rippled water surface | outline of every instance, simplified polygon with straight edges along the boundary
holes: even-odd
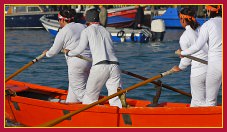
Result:
[[[119,59],[120,63],[120,68],[140,75],[145,77],[150,78],[162,72],[169,70],[173,66],[179,64],[179,59],[174,53],[175,50],[179,48],[178,40],[183,30],[177,29],[179,30],[168,29],[164,38],[164,41],[160,43],[148,43],[144,44],[136,43],[115,43],[116,53]],[[54,40],[47,31],[43,30],[6,30],[6,77],[13,73],[26,64],[42,53],[43,50],[50,48]],[[67,89],[68,82],[67,75],[67,69],[65,60],[63,54],[59,54],[52,58],[44,58],[37,63],[25,70],[14,78],[13,79],[21,81],[43,85],[47,86],[54,87],[61,89]],[[170,75],[165,77],[161,79],[162,82],[176,88],[186,92],[190,92],[189,76],[190,74],[190,67],[185,71],[181,72]],[[155,89],[153,84],[148,84],[146,85],[131,91],[127,93],[127,97],[137,99],[141,99],[152,100],[155,94]],[[190,103],[190,98],[184,95],[171,91],[167,89],[163,88],[161,96],[159,102],[181,102]],[[126,88],[135,84],[141,81],[135,78],[122,74],[123,87]],[[220,89],[219,93],[218,102],[221,103],[222,93]],[[104,87],[101,94],[103,95],[107,95],[106,88]]]

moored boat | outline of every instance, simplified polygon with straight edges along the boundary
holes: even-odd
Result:
[[[160,16],[155,16],[154,15],[153,20],[160,19],[164,20],[166,28],[182,28],[181,24],[180,23],[180,19],[178,15],[178,11],[177,8],[169,8]],[[200,25],[201,25],[209,19],[207,18],[196,18],[196,19]]]
[[[106,29],[110,32],[112,36],[112,40],[115,42],[139,42],[144,43],[149,42],[149,40],[152,36],[151,31],[147,29],[137,29],[127,28],[123,28],[107,27]],[[40,18],[40,20],[44,27],[51,35],[55,37],[60,29],[60,26],[57,20],[47,18],[44,16]]]
[[[108,101],[84,111],[79,113],[54,126],[57,127],[222,127],[222,106],[206,107],[189,107],[189,104],[181,103],[174,103],[166,102],[158,104],[156,107],[148,107],[152,102],[144,100],[127,99],[127,103],[131,106],[127,108],[123,108],[119,109],[118,107],[109,106]],[[26,126],[36,126],[55,119],[64,115],[68,113],[82,108],[87,106],[79,103],[74,103],[68,104],[61,102],[66,99],[67,90],[63,90],[29,83],[11,80],[6,83],[5,106],[5,116],[7,120],[18,122]]]
[[[126,7],[116,8],[109,9],[107,10],[108,14],[107,25],[109,27],[127,27],[131,26],[134,22],[135,17],[137,10],[135,7],[136,6],[130,6]]]
[[[48,18],[57,19],[57,12],[51,11],[45,11],[41,6],[35,5],[11,5],[5,7],[5,25],[7,29],[28,29],[44,28],[39,20],[43,15],[47,16]]]

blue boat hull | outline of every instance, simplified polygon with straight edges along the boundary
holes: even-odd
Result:
[[[163,19],[166,27],[169,28],[182,28],[182,25],[180,23],[180,19],[179,18],[173,19],[169,18],[171,19]],[[196,19],[199,24],[201,25],[207,21],[207,19],[198,18]]]
[[[166,28],[182,28],[182,25],[180,23],[180,17],[179,19],[177,8],[168,8],[165,13],[161,16],[157,16],[153,17],[154,21],[156,19],[162,19],[164,21]],[[196,19],[200,25],[201,25],[209,19],[207,18],[196,18]]]
[[[149,42],[149,39],[147,38],[146,37],[144,34],[140,33],[139,36],[134,36],[133,40],[131,36],[129,37],[125,37],[125,39],[123,40],[119,37],[115,35],[113,36],[112,34],[112,38],[113,42],[120,42],[124,41],[125,42],[134,42],[145,43]],[[48,29],[48,32],[54,37],[57,35],[58,31],[53,29]]]

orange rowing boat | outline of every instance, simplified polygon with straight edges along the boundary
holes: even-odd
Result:
[[[119,109],[119,107],[109,106],[108,101],[84,111],[71,117],[54,126],[57,127],[222,127],[222,106],[206,107],[189,107],[189,104],[181,103],[173,103],[167,102],[158,104],[156,107],[148,107],[151,102],[146,100],[142,100],[126,99],[127,103],[131,106],[128,108],[123,108]],[[18,122],[26,126],[37,126],[44,123],[55,119],[64,115],[68,113],[82,108],[85,106],[87,106],[80,103],[76,103],[66,104],[61,101],[66,99],[67,90],[63,90],[29,83],[11,80],[6,83],[5,104],[5,115],[6,119],[11,121]]]

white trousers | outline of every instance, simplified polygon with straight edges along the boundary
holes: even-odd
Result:
[[[191,87],[191,91],[192,97],[190,107],[193,107],[204,106],[206,101],[206,84],[205,86],[206,82],[206,73],[200,75],[199,76],[193,77],[191,77],[190,82]]]
[[[86,61],[76,57],[70,57],[67,59],[68,71],[68,80],[69,78],[68,94],[66,99],[66,103],[81,102],[82,102],[83,97],[85,93],[85,90],[87,81],[89,74],[90,69],[92,64],[91,63],[91,62]]]
[[[98,101],[99,96],[102,88],[105,83],[108,91],[108,95],[111,95],[117,92],[117,88],[120,87],[120,80],[121,82],[120,71],[119,66],[115,64],[98,64],[100,65],[96,65],[92,66],[86,87],[86,91],[83,100],[83,104],[90,104],[94,102]],[[112,106],[117,106],[122,109],[122,105],[120,100],[118,96],[109,100],[109,104]]]
[[[218,61],[218,59],[215,61],[208,61],[208,67],[206,79],[206,105],[204,106],[216,106],[217,104],[217,98],[218,94],[222,81],[222,60],[221,57]]]

